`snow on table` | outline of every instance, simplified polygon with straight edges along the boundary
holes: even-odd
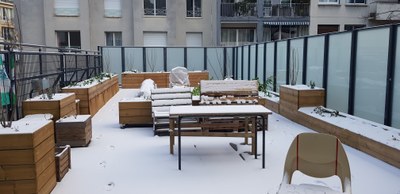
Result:
[[[324,121],[331,124],[348,130],[352,132],[366,137],[394,148],[400,150],[400,130],[392,127],[387,126],[367,120],[357,117],[344,113],[339,113],[345,117],[340,116],[334,117],[327,113],[323,113],[322,116],[314,112],[315,107],[303,107],[298,110],[303,113]]]

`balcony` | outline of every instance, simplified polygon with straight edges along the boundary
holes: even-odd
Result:
[[[257,5],[256,3],[238,2],[236,3],[221,3],[221,18],[229,20],[234,19],[248,19],[253,17],[255,20],[257,17]]]
[[[290,3],[292,4],[286,3],[288,4],[264,4],[263,11],[263,16],[266,17],[309,17],[309,4],[303,3]]]
[[[397,1],[390,1],[392,2],[384,1],[376,1],[370,4],[370,19],[384,21],[393,21],[400,20],[400,16],[399,12],[400,8],[400,3]]]

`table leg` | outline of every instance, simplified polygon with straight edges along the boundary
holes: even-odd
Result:
[[[170,142],[170,154],[174,155],[172,154],[174,154],[174,150],[175,136],[175,119],[171,118],[170,118],[169,122]]]
[[[181,170],[181,118],[179,115],[177,124],[178,126],[178,169]]]
[[[254,134],[254,140],[252,144],[253,144],[255,159],[257,159],[257,125],[256,121],[257,117],[253,118],[252,119],[252,130]]]
[[[267,114],[266,118],[263,115],[262,118],[262,130],[263,134],[262,147],[263,145],[262,150],[263,148],[262,153],[262,167],[264,170],[265,166],[265,128],[269,129],[268,128],[268,120],[266,123],[265,119],[267,119],[268,119],[268,115]]]

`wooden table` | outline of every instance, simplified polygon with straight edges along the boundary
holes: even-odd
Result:
[[[262,131],[263,135],[262,148],[262,168],[265,168],[265,131],[268,127],[268,115],[273,114],[270,110],[261,105],[214,105],[212,106],[172,106],[170,109],[170,120],[172,127],[176,122],[178,130],[178,169],[181,170],[181,122],[182,118],[201,118],[224,117],[236,117],[251,118],[255,119],[260,117],[262,121]],[[254,143],[257,145],[257,132],[255,132]],[[257,146],[255,147],[255,157],[257,160]],[[264,121],[267,120],[267,122]]]

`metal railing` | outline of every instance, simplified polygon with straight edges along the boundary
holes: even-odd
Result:
[[[255,3],[238,2],[236,3],[221,3],[221,16],[224,17],[242,17],[253,16],[257,16],[257,4]]]
[[[14,119],[22,118],[22,102],[27,99],[35,95],[38,95],[40,91],[35,91],[31,83],[35,80],[47,79],[53,92],[60,92],[61,88],[71,83],[78,82],[100,74],[103,70],[102,65],[102,57],[98,51],[91,51],[67,48],[62,48],[28,44],[18,44],[2,43],[0,42],[1,49],[0,54],[2,56],[6,74],[7,74],[11,82],[11,91],[13,91],[16,101],[13,105],[16,111],[15,111]]]
[[[305,17],[309,16],[309,6],[311,6],[307,3],[286,3],[284,4],[264,4],[263,13],[264,17]]]

